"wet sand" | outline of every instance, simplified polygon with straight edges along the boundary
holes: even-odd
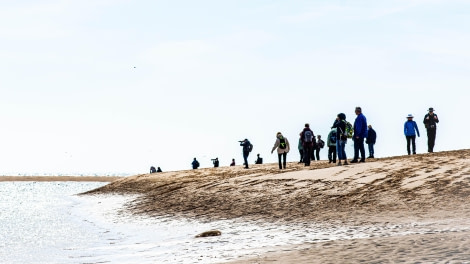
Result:
[[[138,175],[117,180],[86,194],[103,193],[140,194],[139,198],[125,206],[133,213],[153,216],[169,215],[208,221],[221,219],[252,220],[286,224],[302,228],[302,224],[317,223],[332,226],[350,226],[352,230],[372,226],[371,236],[364,238],[310,243],[294,246],[280,247],[254,258],[238,260],[233,263],[447,263],[470,263],[469,247],[470,217],[470,149],[435,153],[393,157],[369,160],[365,163],[343,166],[336,166],[325,161],[314,161],[310,167],[295,163],[288,163],[288,169],[280,171],[275,164],[254,165],[246,170],[240,166],[203,169]],[[374,234],[373,228],[385,225],[394,225],[403,232]],[[428,225],[429,229],[414,228],[415,225]]]

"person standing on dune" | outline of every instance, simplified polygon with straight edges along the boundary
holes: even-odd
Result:
[[[407,143],[407,152],[409,156],[411,154],[410,147],[410,142],[412,146],[412,153],[416,155],[416,146],[415,142],[416,134],[417,134],[419,138],[420,135],[419,130],[415,121],[413,121],[413,116],[414,115],[410,114],[407,116],[407,120],[404,125],[404,133],[406,137]]]
[[[367,136],[367,122],[366,117],[362,114],[362,110],[361,107],[356,107],[355,112],[357,116],[356,118],[353,126],[354,130],[353,140],[354,144],[354,155],[353,159],[350,163],[365,162],[365,153],[364,140]],[[360,161],[359,158],[359,152],[360,154]]]
[[[427,130],[428,144],[428,153],[432,153],[434,148],[436,135],[437,125],[439,121],[438,117],[434,112],[434,110],[431,106],[428,110],[428,114],[425,115],[423,122]]]
[[[276,133],[276,140],[271,152],[271,155],[277,148],[279,167],[279,169],[286,169],[286,161],[287,153],[289,152],[290,148],[289,141],[283,136],[281,132]],[[283,162],[281,165],[281,158],[283,158]]]
[[[300,135],[302,142],[303,149],[304,153],[304,157],[303,159],[305,166],[310,166],[312,153],[313,153],[313,149],[315,137],[313,132],[310,128],[308,123],[306,123],[304,128]]]
[[[341,166],[343,165],[341,161],[342,160],[344,160],[344,165],[348,165],[347,156],[345,150],[345,146],[347,142],[347,136],[345,135],[346,127],[346,115],[343,113],[339,113],[334,123],[332,128],[336,128],[337,130],[336,148],[337,148],[338,163],[337,166]]]
[[[243,147],[243,154],[245,169],[248,169],[248,157],[250,152],[252,151],[253,147],[253,146],[248,139],[244,139],[243,141],[239,141],[241,146]]]

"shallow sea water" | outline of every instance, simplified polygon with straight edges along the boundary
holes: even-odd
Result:
[[[115,195],[79,196],[75,194],[104,185],[104,183],[64,182],[0,182],[0,263],[222,263],[242,257],[254,257],[273,251],[275,246],[293,245],[330,240],[402,235],[407,234],[445,232],[468,230],[469,226],[457,226],[450,223],[416,223],[405,225],[357,226],[324,226],[313,223],[285,225],[237,220],[224,220],[209,222],[161,217],[156,218],[132,216],[122,210],[122,204],[136,197]],[[216,228],[222,232],[222,236],[203,238],[194,238],[196,234]]]

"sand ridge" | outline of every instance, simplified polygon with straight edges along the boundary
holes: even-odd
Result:
[[[310,167],[304,167],[303,164],[289,163],[287,170],[279,170],[276,164],[253,165],[251,169],[244,169],[240,166],[232,167],[207,168],[203,169],[138,175],[122,179],[87,193],[104,193],[109,192],[141,194],[140,198],[127,207],[136,214],[164,215],[173,215],[211,219],[222,219],[244,217],[253,219],[296,221],[312,220],[321,221],[332,219],[351,219],[351,215],[358,216],[364,214],[373,217],[388,217],[396,211],[405,211],[412,213],[434,211],[450,202],[459,207],[466,207],[465,200],[470,193],[470,150],[458,150],[454,151],[376,159],[365,163],[346,166],[336,166],[325,161],[314,161]]]

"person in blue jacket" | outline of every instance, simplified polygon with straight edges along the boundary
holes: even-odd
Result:
[[[413,116],[414,115],[410,114],[407,116],[407,120],[404,125],[404,133],[406,137],[407,143],[407,152],[409,156],[411,154],[410,147],[410,143],[411,141],[412,149],[412,153],[416,155],[416,146],[415,142],[416,134],[417,134],[419,138],[420,136],[419,130],[415,121],[413,121]]]
[[[353,128],[354,130],[353,138],[354,146],[354,155],[353,159],[350,163],[365,162],[365,153],[364,140],[367,136],[367,122],[366,117],[362,114],[362,110],[361,107],[356,107],[355,112],[357,116],[354,122]],[[359,151],[361,155],[360,161],[359,158]]]

